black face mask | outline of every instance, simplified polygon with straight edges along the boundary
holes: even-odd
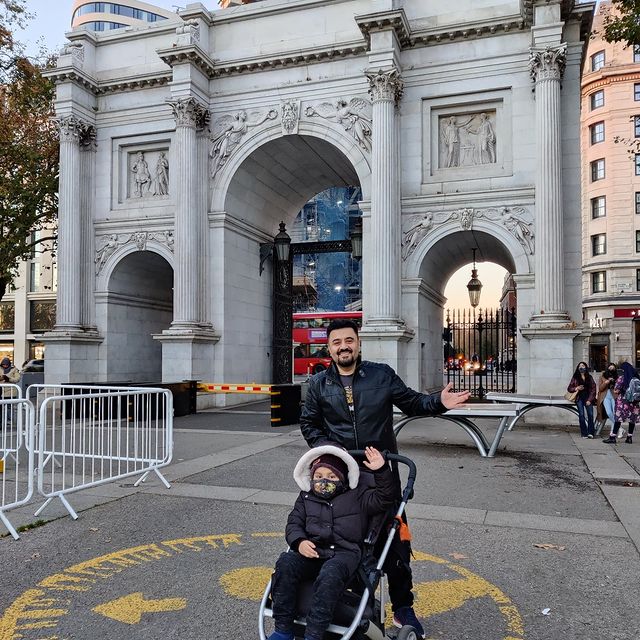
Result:
[[[344,491],[344,485],[342,481],[336,480],[336,481],[328,479],[320,479],[318,480],[312,480],[312,492],[320,498],[329,499],[334,497],[343,491]]]
[[[585,368],[579,368],[579,372],[582,374],[586,373],[587,371],[587,369]]]

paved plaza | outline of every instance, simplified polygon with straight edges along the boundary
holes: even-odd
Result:
[[[297,426],[272,429],[264,404],[253,404],[234,410],[207,412],[176,419],[174,462],[164,471],[173,486],[168,490],[152,477],[139,489],[131,481],[70,495],[70,501],[81,512],[78,521],[72,521],[57,502],[43,515],[53,521],[21,533],[21,540],[1,537],[0,640],[60,638],[196,639],[236,637],[257,638],[258,602],[278,554],[284,549],[283,525],[297,492],[290,472],[306,446]],[[636,590],[640,564],[640,518],[637,507],[640,490],[640,449],[635,445],[606,446],[598,440],[580,440],[577,429],[522,425],[506,435],[495,459],[482,459],[464,432],[442,421],[427,419],[408,424],[399,437],[400,449],[419,466],[415,497],[408,509],[413,536],[416,609],[426,625],[427,638],[453,640],[634,640],[640,635]],[[34,521],[34,505],[9,514],[16,527]]]

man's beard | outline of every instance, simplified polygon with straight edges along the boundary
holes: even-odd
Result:
[[[337,357],[338,359],[337,364],[344,367],[349,367],[354,364],[356,360],[356,356],[354,356],[353,352],[348,352],[347,351],[340,353]]]

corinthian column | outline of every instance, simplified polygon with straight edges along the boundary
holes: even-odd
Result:
[[[532,319],[539,323],[567,322],[569,318],[565,307],[564,290],[562,179],[561,121],[561,81],[566,63],[566,45],[541,49],[532,49],[529,64],[532,79],[535,85],[535,116],[537,163],[536,172],[536,233],[535,274],[536,306]]]
[[[80,194],[80,210],[82,241],[81,246],[81,264],[82,288],[81,323],[85,330],[96,332],[95,301],[95,233],[94,229],[95,173],[95,159],[97,147],[96,140],[96,131],[94,127],[87,127],[80,139],[80,183],[83,187]]]
[[[403,324],[400,318],[400,276],[401,272],[400,253],[401,206],[400,198],[398,136],[396,117],[396,106],[401,98],[403,83],[396,68],[385,71],[367,72],[373,104],[372,115],[372,151],[371,210],[368,254],[375,257],[369,266],[368,307],[365,311],[368,326],[378,325],[396,328]]]
[[[58,120],[60,144],[58,246],[58,279],[56,331],[79,331],[82,327],[82,264],[78,251],[82,244],[81,193],[83,186],[80,179],[80,142],[90,128],[73,116]]]
[[[175,169],[175,226],[174,230],[175,246],[174,283],[174,317],[171,328],[180,329],[195,329],[200,321],[200,276],[201,218],[204,214],[200,206],[202,200],[198,196],[199,189],[206,186],[198,184],[199,172],[197,130],[207,125],[209,112],[193,98],[185,98],[170,102],[176,122],[176,128],[173,146]]]

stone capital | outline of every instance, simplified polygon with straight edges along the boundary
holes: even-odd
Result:
[[[381,101],[393,101],[397,106],[402,96],[404,84],[399,72],[396,68],[385,71],[381,69],[376,72],[372,71],[366,71],[365,74],[369,82],[369,92],[374,103]]]
[[[544,80],[552,80],[561,81],[566,65],[566,43],[555,47],[548,46],[543,49],[538,49],[534,48],[530,49],[529,67],[531,78],[534,84]]]
[[[194,128],[198,130],[202,130],[208,125],[210,117],[210,111],[192,97],[188,97],[169,101],[174,117],[176,121],[176,126],[181,127],[187,127]]]
[[[92,127],[73,115],[56,119],[56,123],[58,128],[58,134],[61,142],[71,142],[79,145],[84,138],[88,129]]]

